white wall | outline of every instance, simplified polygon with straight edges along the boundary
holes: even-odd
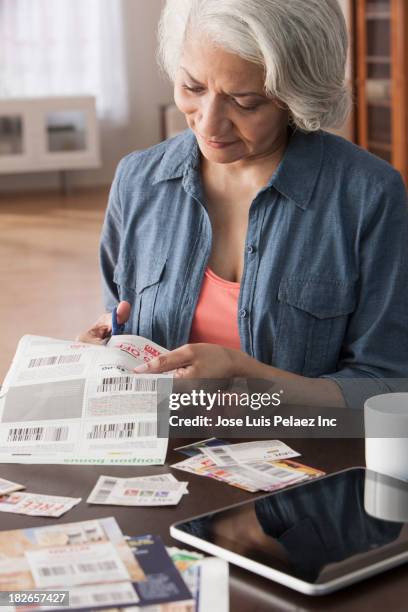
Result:
[[[102,167],[98,169],[69,172],[69,182],[73,185],[88,185],[107,184],[111,182],[116,165],[122,156],[133,150],[147,147],[160,141],[159,105],[169,103],[172,99],[172,87],[166,78],[161,74],[156,61],[156,31],[163,0],[119,0],[123,6],[126,65],[128,77],[129,106],[130,110],[129,125],[119,128],[107,125],[102,125]],[[35,189],[52,188],[58,186],[58,177],[56,173],[41,173],[22,175],[0,175],[0,192],[24,189]],[[106,70],[115,70],[115,66],[106,66]]]

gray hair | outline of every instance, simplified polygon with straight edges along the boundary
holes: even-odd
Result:
[[[350,109],[350,95],[345,82],[345,71],[348,43],[347,29],[343,13],[337,0],[167,0],[159,23],[159,55],[162,66],[171,79],[175,79],[187,32],[203,32],[209,39],[223,48],[263,67],[265,71],[265,90],[267,94],[280,100],[289,108],[292,124],[305,131],[315,131],[321,128],[339,127],[345,120]]]

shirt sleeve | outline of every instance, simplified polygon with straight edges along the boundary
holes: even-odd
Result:
[[[122,213],[122,209],[120,199],[120,187],[121,177],[123,173],[124,159],[118,165],[110,191],[108,204],[101,235],[99,256],[102,285],[103,302],[106,310],[110,311],[119,303],[119,296],[117,287],[114,281],[114,271],[118,261],[121,241]]]
[[[372,200],[357,243],[360,275],[358,283],[358,299],[357,306],[349,321],[341,353],[337,371],[321,377],[333,379],[338,384],[349,407],[362,408],[366,399],[374,395],[395,391],[408,390],[408,216],[407,193],[400,174],[394,170]]]

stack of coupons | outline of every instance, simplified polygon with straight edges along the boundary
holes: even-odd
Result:
[[[202,442],[177,449],[190,457],[171,466],[171,467],[192,473],[213,478],[250,492],[265,491],[274,491],[295,483],[324,475],[323,471],[309,467],[292,460],[300,454],[279,440],[270,440],[241,443],[228,445],[221,441],[210,439],[207,444]],[[193,446],[196,446],[197,453],[192,455]]]
[[[140,600],[138,605],[124,608],[124,612],[201,612],[229,612],[229,574],[228,563],[224,560],[212,557],[205,557],[199,553],[171,547],[166,550],[158,537],[149,535],[129,539],[128,543],[146,574],[148,580],[143,591],[138,583]],[[182,601],[173,601],[177,598],[181,598],[185,587],[180,587],[180,576],[191,593],[193,599]],[[168,593],[168,603],[157,604],[157,597],[163,596],[164,591]],[[118,608],[109,610],[109,612],[119,612]]]
[[[188,482],[180,482],[171,474],[161,474],[153,476],[129,478],[121,478],[109,476],[100,476],[95,486],[87,500],[88,503],[93,504],[119,505],[126,506],[173,506],[178,504],[184,494],[188,493],[187,488]]]
[[[6,512],[34,516],[45,516],[57,518],[61,516],[80,502],[82,498],[76,498],[46,495],[24,492],[19,491],[25,488],[23,485],[0,478],[0,512]]]
[[[1,585],[0,600],[1,604],[21,603],[21,599],[7,599],[8,593],[30,591],[38,596],[33,607],[37,610],[99,610],[106,609],[145,610],[181,612],[193,612],[195,606],[192,594],[159,538],[151,535],[141,536],[127,542],[113,517],[96,520],[4,532],[0,532],[0,569]],[[9,605],[6,610],[16,610],[20,608]]]

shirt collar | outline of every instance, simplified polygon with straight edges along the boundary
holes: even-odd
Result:
[[[187,169],[191,167],[198,167],[199,161],[198,145],[195,137],[192,131],[188,129],[178,136],[168,141],[166,150],[160,162],[158,169],[153,178],[153,185],[164,180],[169,180],[183,177]]]
[[[308,207],[320,172],[323,156],[323,136],[321,132],[306,133],[296,130],[290,136],[287,148],[283,157],[268,183],[267,187],[273,187],[280,193],[304,210]],[[170,140],[153,179],[153,184],[165,180],[169,180],[183,177],[188,170],[192,168],[197,169],[199,165],[199,153],[196,138],[191,130],[186,130],[181,136]]]
[[[323,156],[323,136],[321,132],[313,132],[307,133],[296,130],[291,134],[285,154],[271,178],[268,184],[269,187],[273,187],[283,195],[294,202],[301,208],[305,210],[309,205],[321,168]]]

